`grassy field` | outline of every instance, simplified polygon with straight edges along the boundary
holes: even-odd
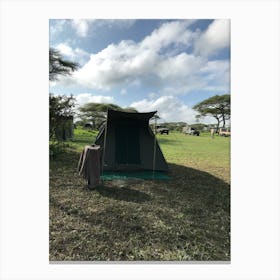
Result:
[[[216,136],[213,140],[207,133],[200,136],[189,136],[178,133],[157,136],[162,150],[170,168],[169,174],[172,179],[159,181],[145,180],[128,180],[104,181],[103,185],[92,192],[84,187],[85,181],[78,176],[76,169],[80,153],[85,145],[93,143],[97,132],[76,129],[74,140],[66,143],[65,151],[50,161],[50,261],[142,261],[230,261],[230,139]]]

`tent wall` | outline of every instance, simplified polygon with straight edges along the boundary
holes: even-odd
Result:
[[[154,148],[155,137],[149,126],[148,120],[139,118],[133,119],[131,116],[127,119],[113,119],[108,118],[104,162],[103,170],[135,170],[139,169],[146,170],[153,170]],[[168,166],[156,140],[155,166],[155,170],[160,171],[168,171]],[[104,153],[105,128],[104,127],[96,139],[95,144],[102,146],[102,152]],[[128,163],[127,164],[120,154],[123,153],[130,153],[132,152],[127,159]],[[118,142],[122,141],[122,136],[124,141],[134,142],[132,144],[124,144],[118,146]],[[126,152],[122,150],[118,151],[115,149],[124,149],[124,145],[126,145],[128,150]],[[135,151],[132,149],[139,149],[139,151]],[[138,142],[135,138],[137,134]],[[120,135],[121,132],[124,136]],[[139,155],[139,161],[137,158]]]
[[[156,149],[155,156],[155,170],[162,171],[166,171],[168,170],[168,166],[165,160],[161,150],[157,142],[157,140],[154,144],[155,138],[155,137],[149,126],[147,126],[147,128],[141,130],[141,136],[142,144],[141,149],[142,161],[142,165],[144,169],[148,169],[152,170],[153,168],[154,152],[154,148]]]

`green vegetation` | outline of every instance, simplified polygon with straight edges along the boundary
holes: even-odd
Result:
[[[195,105],[193,108],[194,109],[198,111],[200,115],[197,115],[196,118],[199,119],[206,116],[211,116],[215,118],[217,122],[216,132],[217,131],[218,131],[221,122],[224,129],[226,123],[227,122],[225,121],[230,119],[230,97],[229,93],[224,95],[216,95],[209,98]]]
[[[54,96],[54,95],[50,93],[49,96],[49,140],[52,141],[56,141],[65,140],[70,137],[67,137],[59,137],[58,133],[56,132],[60,131],[61,136],[62,136],[62,130],[67,129],[65,128],[72,130],[73,123],[73,119],[75,103],[75,99],[72,95],[69,97],[64,95],[60,96]]]
[[[211,140],[210,132],[205,132],[198,136],[185,135],[181,133],[172,132],[167,138],[166,135],[157,135],[161,148],[168,162],[178,164],[185,166],[191,167],[208,172],[228,182],[229,182],[230,156],[230,138],[215,136],[215,138]]]
[[[76,169],[80,153],[85,145],[92,144],[98,132],[76,129],[73,141],[66,142],[65,152],[60,154],[54,159],[50,161],[50,261],[99,261],[158,260],[225,261],[230,260],[230,176],[229,172],[230,148],[230,139],[216,136],[213,140],[207,133],[198,136],[190,136],[175,132],[168,135],[157,135],[162,150],[169,164],[171,180],[155,181],[150,180],[106,181],[94,191],[87,190],[84,186],[86,182],[78,176]]]
[[[72,137],[73,115],[74,117],[75,98],[71,95],[70,97],[65,95],[59,96],[55,96],[49,92],[49,146],[50,156],[53,160],[60,154],[65,151],[66,145],[62,141]],[[79,64],[75,62],[69,61],[64,59],[59,51],[53,48],[49,48],[49,81],[54,81],[59,80],[59,76],[68,76],[70,75],[79,68]]]

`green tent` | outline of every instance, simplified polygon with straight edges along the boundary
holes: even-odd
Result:
[[[122,170],[145,170],[168,171],[168,167],[154,134],[149,126],[149,120],[157,112],[140,113],[116,111],[109,109],[107,113],[107,120],[106,125],[103,126],[96,138],[95,144],[101,146],[103,165],[103,170],[113,171]]]

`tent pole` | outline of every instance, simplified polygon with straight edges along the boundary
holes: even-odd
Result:
[[[154,136],[154,144],[153,159],[153,180],[155,177],[155,167],[156,151],[156,115],[155,115],[154,130],[155,135]]]
[[[104,166],[105,158],[106,142],[107,136],[107,132],[108,116],[108,107],[107,110],[107,115],[105,127],[104,138],[103,149],[102,164],[101,175],[103,175]]]

